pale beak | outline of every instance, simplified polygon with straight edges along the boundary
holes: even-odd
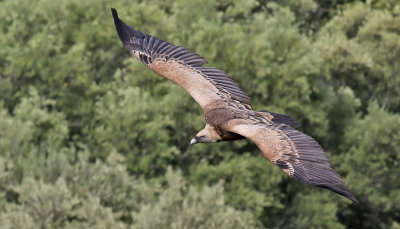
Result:
[[[193,138],[190,143],[190,145],[192,145],[198,143],[196,139],[197,138]]]

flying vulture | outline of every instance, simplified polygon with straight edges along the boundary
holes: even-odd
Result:
[[[182,47],[171,44],[156,37],[138,31],[127,25],[119,18],[116,10],[112,8],[111,10],[118,35],[124,46],[138,59],[155,73],[172,81],[188,92],[201,107],[204,113],[206,122],[205,128],[198,132],[195,137],[191,140],[190,144],[229,141],[246,138],[255,143],[262,152],[263,156],[290,176],[302,182],[330,190],[357,202],[355,196],[332,167],[328,157],[319,144],[311,137],[293,128],[298,125],[297,121],[286,115],[265,111],[253,111],[250,98],[225,72],[217,68],[202,66],[208,62],[201,56]]]

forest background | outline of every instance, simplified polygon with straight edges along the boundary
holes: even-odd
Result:
[[[157,0],[153,1],[125,0],[31,0],[0,0],[0,228],[365,228],[400,228],[400,2],[396,0],[369,0],[365,1],[263,0],[234,1],[230,0]],[[200,108],[182,89],[152,72],[129,54],[118,39],[110,12],[110,7],[115,7],[124,21],[141,31],[197,52],[209,61],[208,65],[224,70],[249,94],[256,110],[265,109],[290,115],[301,123],[301,130],[316,139],[328,153],[334,167],[354,192],[360,203],[356,204],[332,192],[305,185],[290,178],[263,158],[256,146],[247,140],[214,144],[201,144],[188,148],[189,141],[204,125],[204,117]]]

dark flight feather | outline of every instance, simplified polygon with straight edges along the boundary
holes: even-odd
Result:
[[[145,34],[144,34],[139,31],[135,30],[131,27],[118,18],[118,12],[113,8],[111,9],[114,20],[115,25],[118,35],[124,46],[131,50],[142,52],[147,54],[149,58],[153,59],[159,57],[174,58],[181,61],[186,64],[192,66],[201,66],[208,62],[202,57],[180,46],[176,46],[158,38]],[[172,56],[178,52],[183,52],[180,54],[191,54],[187,56],[189,57],[182,58],[182,56]]]
[[[251,108],[251,100],[243,90],[241,90],[237,83],[230,78],[225,72],[219,69],[210,67],[197,67],[196,70],[198,70],[203,74],[214,82],[217,87],[228,91],[232,98],[242,103],[250,106]]]
[[[155,58],[164,58],[167,60],[173,59],[186,65],[191,67],[203,75],[203,77],[211,82],[220,90],[222,94],[227,94],[227,98],[240,102],[248,108],[251,109],[251,100],[245,92],[224,72],[216,68],[206,67],[201,67],[207,62],[203,57],[180,46],[174,45],[153,36],[148,35],[134,29],[126,24],[119,18],[116,9],[111,9],[118,35],[123,44],[128,50],[140,52],[139,56],[139,60],[145,64],[148,65],[152,63]]]
[[[297,179],[305,183],[321,187],[330,190],[346,197],[358,203],[354,195],[333,168],[327,155],[316,141],[311,137],[286,125],[283,125],[278,128],[294,143],[294,146],[298,153],[299,157],[291,154],[288,161],[293,167],[294,173],[292,176]],[[276,164],[281,168],[280,164]]]
[[[243,119],[234,119],[226,124],[226,128],[230,131],[245,137],[254,142],[263,153],[264,157],[283,170],[291,177],[296,179],[304,183],[327,189],[344,196],[355,202],[358,202],[353,194],[333,168],[327,155],[316,141],[311,137],[299,131],[284,123],[275,123],[266,117],[256,113],[251,118]]]

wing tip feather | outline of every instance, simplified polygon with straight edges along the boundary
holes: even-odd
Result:
[[[114,20],[115,28],[116,26],[117,33],[122,43],[125,45],[125,43],[131,39],[132,37],[136,37],[140,38],[145,36],[144,34],[139,31],[134,30],[133,28],[124,23],[124,21],[119,18],[117,10],[115,8],[111,8],[112,15]]]
[[[294,178],[304,183],[320,187],[332,191],[349,199],[357,203],[359,203],[352,191],[348,188],[340,176],[333,168],[327,155],[317,142],[311,137],[288,126],[282,126],[280,129],[286,134],[293,143],[298,152],[299,157],[294,159],[288,159],[295,168],[293,178]],[[294,163],[295,159],[299,160],[300,163]]]
[[[123,28],[123,26],[120,19],[119,19],[117,10],[115,8],[111,8],[111,10],[114,22],[117,32],[117,33],[119,37],[123,44],[127,39],[127,37]]]
[[[113,17],[117,33],[120,39],[124,46],[130,50],[133,49],[138,49],[143,52],[149,52],[149,50],[159,55],[165,55],[171,58],[177,53],[181,52],[180,56],[181,55],[187,54],[191,56],[188,58],[181,58],[177,57],[176,60],[182,60],[184,63],[193,67],[203,66],[203,65],[208,63],[203,57],[183,47],[174,45],[160,39],[143,33],[131,27],[118,17],[118,13],[115,8],[111,8],[111,12]],[[152,37],[158,40],[158,44],[154,47],[146,42]],[[134,36],[137,40],[133,41],[134,45],[129,45],[129,44]],[[145,41],[145,44],[141,43]]]
[[[338,194],[343,196],[356,203],[359,204],[359,202],[356,198],[355,196],[349,188],[343,183],[344,184],[335,185],[327,184],[319,185],[315,185],[317,186],[326,189],[330,190]]]

